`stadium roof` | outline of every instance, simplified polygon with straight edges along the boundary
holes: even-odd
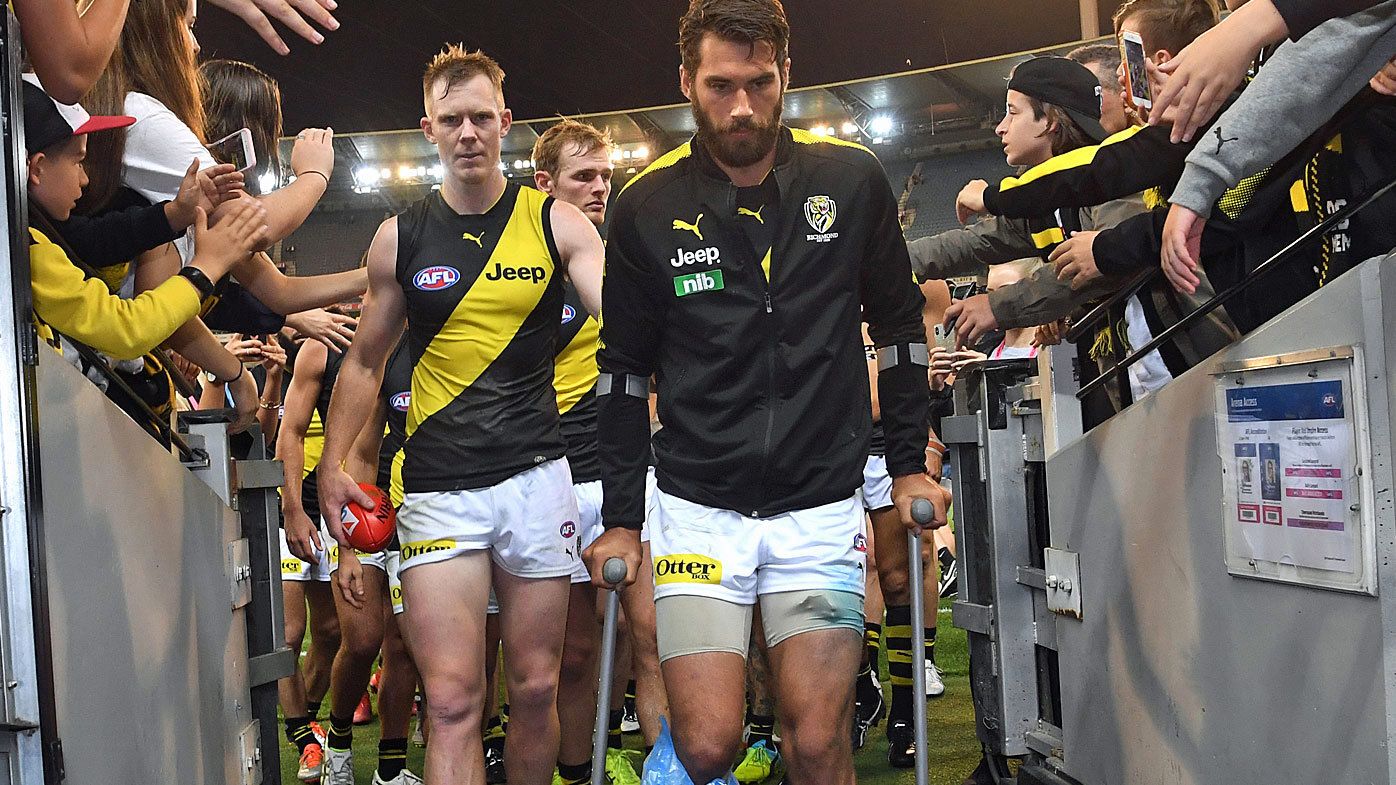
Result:
[[[279,80],[283,91],[287,133],[309,126],[332,126],[342,133],[413,128],[421,114],[419,79],[426,62],[447,41],[490,52],[507,70],[506,95],[516,117],[548,117],[681,102],[677,86],[676,26],[687,0],[348,0],[334,12],[343,26],[318,47],[283,32],[293,51],[287,58],[275,55],[249,29],[223,11],[201,3],[198,31],[205,57],[229,57],[253,62]],[[821,84],[971,60],[1082,38],[1081,7],[1096,6],[1105,30],[1116,0],[862,0],[786,0],[792,27],[793,80],[796,85]]]
[[[1014,64],[1032,55],[1065,53],[1081,43],[1075,41],[1037,50],[873,78],[794,89],[787,93],[783,118],[788,124],[868,144],[885,158],[928,156],[940,152],[973,149],[993,143],[992,128],[1002,114],[1005,79]],[[405,130],[337,135],[335,141],[337,165],[323,208],[362,207],[365,201],[354,194],[380,193],[387,208],[395,210],[416,199],[439,179],[437,151],[415,126]],[[655,157],[685,141],[695,130],[688,104],[669,105],[583,115],[587,121],[610,132],[618,146],[616,164],[621,181]],[[509,175],[532,177],[531,149],[539,134],[558,121],[555,116],[516,122],[502,147],[502,163]],[[283,140],[283,160],[289,159],[290,138]]]

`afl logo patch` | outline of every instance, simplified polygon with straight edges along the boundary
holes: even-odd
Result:
[[[567,304],[564,304],[562,310],[561,323],[566,325],[576,317],[576,310],[571,306]]]
[[[460,274],[455,268],[447,266],[434,266],[423,269],[413,276],[413,285],[421,291],[438,291],[451,287],[460,280]]]
[[[571,521],[565,521],[560,527],[560,534],[563,538],[568,539],[572,538],[576,532],[576,523]]]
[[[867,549],[867,543],[866,536],[861,533],[854,535],[853,543],[853,547],[856,552],[866,553]]]
[[[393,395],[390,400],[390,404],[392,408],[400,412],[407,412],[409,408],[411,399],[411,391],[404,391]]]

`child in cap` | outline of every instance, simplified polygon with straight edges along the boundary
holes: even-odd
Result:
[[[49,97],[33,74],[26,74],[23,81],[28,193],[31,205],[30,262],[34,312],[42,334],[52,342],[55,332],[119,359],[137,358],[164,342],[178,327],[197,315],[201,302],[230,268],[266,243],[265,211],[253,200],[244,200],[213,228],[207,227],[207,208],[218,188],[209,182],[201,186],[196,167],[192,167],[176,201],[66,224],[88,180],[83,169],[87,134],[129,126],[135,118],[120,116],[91,116],[79,106],[59,104]],[[196,258],[175,277],[129,301],[113,295],[80,256],[65,249],[68,234],[84,249],[108,258],[94,260],[108,263],[114,254],[128,258],[177,237],[192,223],[199,243]],[[62,233],[54,225],[71,227]]]

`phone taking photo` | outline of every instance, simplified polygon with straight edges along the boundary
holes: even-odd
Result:
[[[220,162],[234,165],[237,171],[245,172],[254,168],[257,163],[250,130],[245,127],[209,145],[208,149],[211,155]]]
[[[1122,55],[1125,63],[1125,91],[1130,101],[1135,107],[1147,109],[1152,107],[1151,92],[1147,73],[1145,49],[1141,36],[1134,32],[1126,31],[1121,34]]]

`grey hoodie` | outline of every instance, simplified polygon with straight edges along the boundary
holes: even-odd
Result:
[[[1225,190],[1280,160],[1326,122],[1368,83],[1396,52],[1396,0],[1388,0],[1365,11],[1323,23],[1301,39],[1283,44],[1233,105],[1206,132],[1187,159],[1186,170],[1169,200],[1206,217]]]

